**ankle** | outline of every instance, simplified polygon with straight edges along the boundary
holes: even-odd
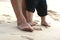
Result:
[[[47,22],[44,20],[40,21],[43,22]]]
[[[26,24],[28,23],[24,21],[17,21],[17,25],[21,25]]]

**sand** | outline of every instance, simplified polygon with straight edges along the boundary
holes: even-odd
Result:
[[[52,26],[47,28],[43,26],[41,26],[40,22],[41,22],[40,18],[36,13],[36,11],[33,18],[34,22],[35,21],[39,23],[34,27],[32,28],[34,28],[34,32],[28,32],[22,31],[17,28],[16,19],[15,15],[10,2],[0,2],[0,40],[60,40],[60,14],[54,11],[50,10],[48,10],[48,14],[46,18],[47,22]]]

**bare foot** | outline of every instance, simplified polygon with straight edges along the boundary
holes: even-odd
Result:
[[[37,22],[30,22],[28,23],[32,26],[36,26]]]
[[[50,25],[45,21],[46,22],[41,22],[41,25],[44,26],[50,27]]]
[[[31,26],[27,23],[25,24],[18,25],[18,28],[24,31],[34,32],[33,31],[33,30]]]

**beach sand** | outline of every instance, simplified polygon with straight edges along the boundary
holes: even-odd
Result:
[[[13,9],[10,2],[2,2],[1,0],[0,5],[0,40],[60,40],[60,14],[54,11],[50,10],[48,10],[48,14],[46,18],[47,22],[52,26],[47,28],[43,26],[41,26],[40,22],[41,22],[40,18],[36,13],[36,11],[33,18],[34,22],[35,21],[39,23],[34,27],[32,28],[34,28],[34,32],[28,32],[22,31],[17,28],[16,19]]]

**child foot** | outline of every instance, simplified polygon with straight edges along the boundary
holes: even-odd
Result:
[[[44,26],[50,27],[50,25],[46,22],[41,22],[41,25]]]
[[[28,23],[32,26],[36,26],[37,22],[30,22]]]

